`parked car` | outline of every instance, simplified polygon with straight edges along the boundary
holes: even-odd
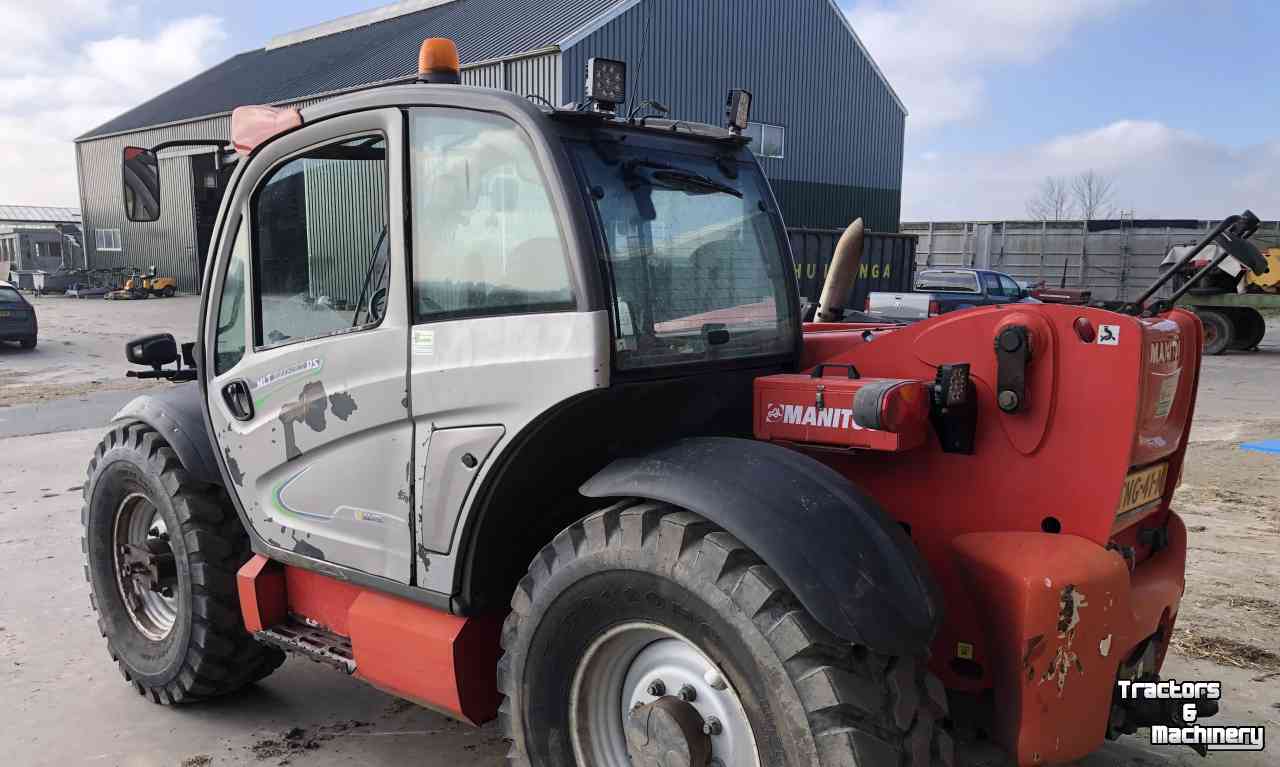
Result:
[[[905,293],[871,292],[866,303],[866,313],[876,318],[898,321],[912,321],[925,319],[959,309],[1006,303],[1041,303],[1009,275],[996,271],[962,268],[943,268],[923,270],[916,275],[914,291]]]
[[[25,349],[32,349],[37,345],[38,325],[34,308],[9,282],[0,282],[0,341],[17,341]]]

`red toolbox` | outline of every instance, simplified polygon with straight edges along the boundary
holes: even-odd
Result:
[[[754,384],[754,430],[757,438],[763,440],[896,452],[917,448],[928,438],[930,398],[929,384],[918,380],[861,378],[851,365],[820,365],[810,374],[781,374],[756,378]]]

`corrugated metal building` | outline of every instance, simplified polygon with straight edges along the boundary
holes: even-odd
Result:
[[[81,248],[80,211],[75,208],[14,205],[0,205],[0,281],[10,281],[21,285],[25,283],[13,272],[44,271],[55,271],[63,267],[74,267],[82,265],[83,252]]]
[[[679,118],[721,124],[725,93],[736,86],[753,91],[753,145],[775,187],[789,227],[838,227],[861,215],[874,230],[894,232],[898,224],[906,110],[833,0],[410,0],[274,38],[265,48],[242,53],[79,137],[76,148],[86,239],[93,266],[153,266],[176,276],[185,291],[197,288],[223,182],[206,150],[165,153],[160,166],[164,193],[161,221],[148,225],[127,222],[120,197],[120,152],[125,145],[149,146],[172,139],[228,139],[230,110],[244,104],[307,105],[360,87],[413,79],[418,48],[424,37],[443,36],[457,41],[466,84],[507,89],[560,104],[581,99],[587,59],[596,56],[624,59],[629,65],[628,91],[634,105],[647,98],[661,101]]]

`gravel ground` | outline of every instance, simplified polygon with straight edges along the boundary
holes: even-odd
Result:
[[[0,763],[19,765],[125,765],[129,767],[229,765],[499,765],[506,749],[493,725],[473,730],[306,661],[293,658],[269,679],[234,698],[193,707],[163,708],[142,701],[121,680],[107,656],[90,611],[79,543],[80,492],[85,464],[103,429],[95,428],[0,440],[0,651]],[[1266,724],[1273,740],[1280,731],[1280,535],[1280,456],[1241,451],[1240,442],[1280,436],[1275,387],[1280,380],[1280,324],[1273,318],[1270,338],[1259,352],[1206,359],[1192,444],[1176,503],[1191,530],[1188,585],[1166,677],[1223,680],[1226,697],[1218,723]],[[40,298],[41,345],[34,353],[0,347],[0,419],[5,407],[126,385],[123,342],[132,337],[166,329],[187,340],[194,333],[196,298],[111,303]],[[1082,767],[1190,767],[1204,762],[1189,750],[1144,746],[1141,738],[1124,738],[1082,762]],[[1213,763],[1251,767],[1278,764],[1274,747],[1261,754],[1216,754]],[[992,765],[977,748],[965,748],[962,765]]]

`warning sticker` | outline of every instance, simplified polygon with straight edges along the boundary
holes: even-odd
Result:
[[[1098,345],[1118,346],[1120,342],[1120,325],[1100,325],[1097,341]]]
[[[1154,412],[1154,417],[1158,419],[1163,419],[1168,416],[1177,393],[1180,376],[1178,373],[1165,379],[1161,384],[1159,395]]]
[[[434,356],[434,330],[425,330],[415,329],[413,332],[413,354],[416,356]]]

